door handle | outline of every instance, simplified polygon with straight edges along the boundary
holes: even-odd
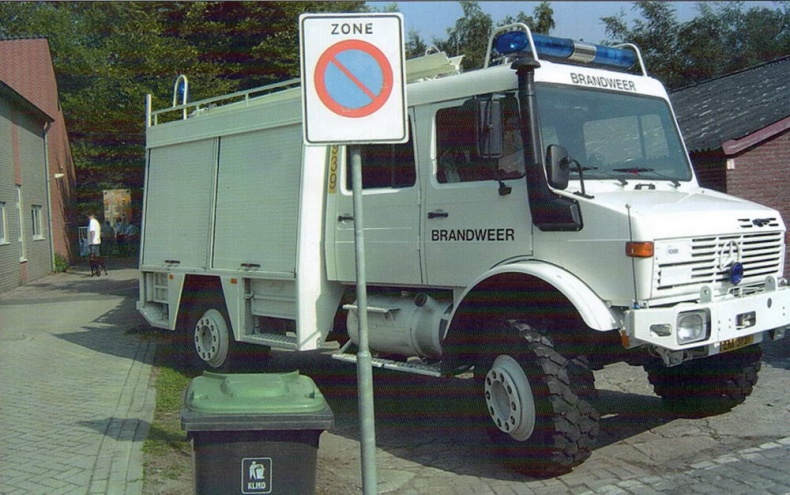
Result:
[[[354,219],[354,216],[350,214],[342,214],[337,217],[338,222],[351,221],[355,220]]]
[[[429,219],[440,218],[445,218],[449,217],[449,213],[442,211],[434,211],[432,212],[428,212],[428,217]]]

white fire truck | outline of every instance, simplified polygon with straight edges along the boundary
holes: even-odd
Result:
[[[460,74],[457,61],[438,52],[407,62],[409,140],[406,144],[304,145],[301,92],[294,81],[159,110],[147,109],[147,158],[138,309],[152,326],[174,331],[185,340],[194,359],[208,369],[226,370],[240,346],[251,344],[296,350],[318,350],[333,342],[338,360],[356,361],[358,312],[367,310],[373,366],[443,377],[473,375],[491,420],[488,430],[496,452],[519,470],[546,473],[570,469],[588,457],[598,430],[593,371],[616,361],[644,366],[656,393],[671,407],[704,410],[733,407],[750,394],[760,368],[761,342],[782,338],[790,320],[790,293],[782,276],[785,252],[785,226],[777,211],[698,186],[664,87],[647,75],[639,50],[631,45],[607,47],[533,34],[523,25],[512,25],[493,33],[484,69]],[[349,156],[361,154],[369,304],[360,309],[355,302],[354,220]]]

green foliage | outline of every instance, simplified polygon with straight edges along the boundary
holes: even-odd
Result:
[[[543,1],[533,10],[534,16],[530,16],[521,11],[516,17],[507,17],[498,25],[504,25],[518,22],[526,24],[534,33],[549,34],[556,26],[553,17],[554,12],[549,2]]]
[[[152,425],[148,435],[143,445],[143,452],[149,455],[159,456],[164,455],[174,449],[178,451],[188,452],[190,447],[185,435],[180,426],[180,409],[183,403],[183,395],[192,377],[186,375],[168,367],[163,366],[158,368],[158,375],[156,379],[156,408]]]
[[[144,161],[144,103],[146,94],[152,94],[155,109],[170,105],[175,78],[185,73],[190,79],[190,96],[195,100],[291,78],[298,76],[298,17],[302,12],[355,11],[362,9],[363,2],[0,2],[0,37],[46,37],[49,42],[77,173],[77,210],[100,208],[102,189],[130,188],[136,216],[141,210]]]
[[[70,267],[68,259],[62,255],[57,252],[54,257],[54,273],[63,273],[67,271]]]
[[[433,40],[437,48],[451,55],[465,55],[461,66],[466,70],[482,67],[486,54],[488,38],[493,26],[491,16],[484,12],[477,1],[461,1],[460,4],[463,10],[463,16],[456,21],[454,27],[448,30],[448,38],[444,41]]]
[[[424,55],[429,48],[429,47],[421,37],[418,32],[412,30],[408,34],[405,49],[405,55],[406,59]]]
[[[731,2],[697,3],[699,15],[687,23],[680,23],[671,4],[660,1],[639,1],[632,6],[642,17],[635,19],[630,27],[624,22],[624,14],[601,18],[606,26],[607,36],[613,41],[634,43],[641,49],[649,72],[661,80],[670,88],[674,89],[752,66],[790,53],[790,2],[777,3],[783,8],[773,10],[763,7],[752,7],[744,11],[744,2]]]
[[[372,11],[363,1],[314,2],[0,2],[0,37],[46,37],[49,42],[76,167],[78,210],[99,208],[102,189],[131,188],[136,215],[141,208],[144,161],[144,96],[151,93],[155,109],[170,105],[175,78],[181,73],[189,76],[191,100],[195,100],[292,78],[299,76],[299,49],[298,16],[303,13]],[[603,18],[609,39],[636,43],[643,51],[649,71],[673,88],[705,79],[790,53],[790,16],[787,1],[778,3],[782,8],[750,7],[747,11],[742,2],[699,3],[699,16],[688,23],[678,23],[672,5],[666,2],[646,1],[633,4],[640,17],[629,26],[622,15]],[[522,12],[495,23],[476,1],[461,1],[463,14],[448,31],[446,40],[433,39],[429,45],[416,31],[407,34],[407,57],[421,55],[432,45],[452,56],[464,54],[463,67],[467,70],[482,67],[492,27],[521,21],[536,32],[548,34],[555,26],[550,2],[541,2],[530,16]],[[397,11],[397,4],[390,4],[378,10]]]
[[[454,26],[448,30],[448,38],[444,40],[433,40],[434,46],[452,56],[463,55],[462,67],[466,70],[481,68],[484,64],[489,37],[495,24],[490,15],[484,12],[478,1],[461,1],[460,4],[463,10],[463,16],[456,21]],[[547,34],[555,27],[552,10],[549,3],[544,1],[534,8],[534,17],[520,11],[516,17],[508,16],[503,20],[496,24],[498,26],[520,22],[525,23],[532,31]]]

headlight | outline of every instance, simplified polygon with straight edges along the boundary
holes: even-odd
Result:
[[[677,324],[677,339],[679,345],[705,340],[708,336],[707,315],[705,311],[693,311],[679,314]]]

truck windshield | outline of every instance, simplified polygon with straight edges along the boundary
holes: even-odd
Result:
[[[571,177],[578,173],[578,168],[582,168],[585,179],[632,179],[637,178],[654,180],[687,181],[691,179],[690,167],[667,102],[661,99],[647,96],[591,90],[544,84],[537,88],[537,97],[544,151],[549,144],[556,144],[565,148],[580,166],[571,166]]]

